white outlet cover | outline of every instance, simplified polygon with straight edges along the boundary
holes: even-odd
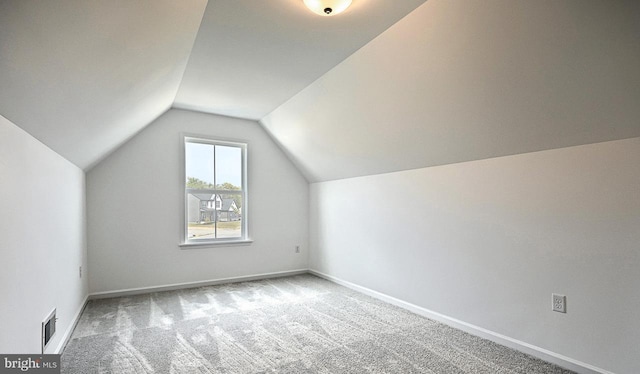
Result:
[[[564,295],[556,294],[552,294],[552,310],[558,312],[562,313],[566,313],[566,296]]]

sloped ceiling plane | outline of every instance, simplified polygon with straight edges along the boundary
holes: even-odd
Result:
[[[1,0],[0,5],[0,113],[85,171],[91,168],[171,107],[256,120],[264,127],[311,182],[409,169],[640,136],[640,2],[494,0],[490,1],[356,0],[342,15],[322,18],[310,12],[300,0],[138,0],[84,1],[80,0]]]

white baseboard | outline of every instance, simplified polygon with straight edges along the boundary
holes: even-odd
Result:
[[[581,374],[614,374],[614,373],[531,344],[489,330],[427,309],[416,305],[373,290],[312,269],[299,269],[295,270],[267,273],[236,277],[223,278],[212,280],[182,283],[158,286],[135,288],[111,291],[92,293],[86,297],[81,307],[75,315],[73,324],[66,330],[63,338],[56,349],[56,353],[61,353],[68,341],[88,300],[136,295],[140,294],[222,284],[289,276],[309,273],[394,305],[469,333],[533,356]]]
[[[136,295],[155,292],[176,290],[181,289],[194,288],[206,286],[241,282],[264,279],[279,277],[290,276],[308,273],[308,269],[299,269],[295,270],[267,273],[244,276],[224,278],[203,281],[189,282],[157,286],[143,287],[101,292],[97,292],[89,294],[90,301],[94,299],[111,298]]]
[[[437,321],[466,332],[522,352],[581,374],[614,374],[614,373],[568,357],[498,333],[483,328],[424,308],[376,291],[370,289],[312,269],[310,269],[309,273],[378,299],[410,311],[417,314]]]
[[[74,316],[70,324],[66,330],[61,340],[53,353],[57,354],[61,354],[66,346],[76,326],[79,321],[81,315],[85,308],[87,304],[89,299],[89,295],[86,295],[82,303],[77,311]]]

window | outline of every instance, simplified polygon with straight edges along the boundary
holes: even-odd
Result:
[[[248,241],[247,224],[247,211],[246,144],[184,136],[185,158],[184,188],[185,210],[184,235],[183,241],[185,245],[200,244],[241,242]]]

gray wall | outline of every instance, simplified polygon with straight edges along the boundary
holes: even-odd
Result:
[[[256,122],[181,110],[170,110],[127,143],[87,173],[87,188],[90,288],[91,292],[101,292],[211,280],[307,268],[308,216],[308,183]],[[248,188],[250,209],[248,219],[250,236],[254,241],[251,245],[185,249],[180,249],[183,209],[181,132],[248,142]],[[295,245],[300,245],[303,253],[295,254]]]
[[[79,266],[86,270],[85,207],[85,175],[82,171],[0,115],[0,336],[0,353],[40,353],[41,323],[53,309],[57,308],[57,330],[45,353],[54,353],[59,349],[65,335],[70,332],[71,324],[80,309],[87,294],[87,279],[79,277]]]
[[[640,346],[640,247],[640,137],[624,140],[385,174],[311,184],[311,268],[465,322],[591,365],[618,373],[640,373],[638,350]],[[568,295],[568,314],[551,312],[551,296],[554,292]]]

